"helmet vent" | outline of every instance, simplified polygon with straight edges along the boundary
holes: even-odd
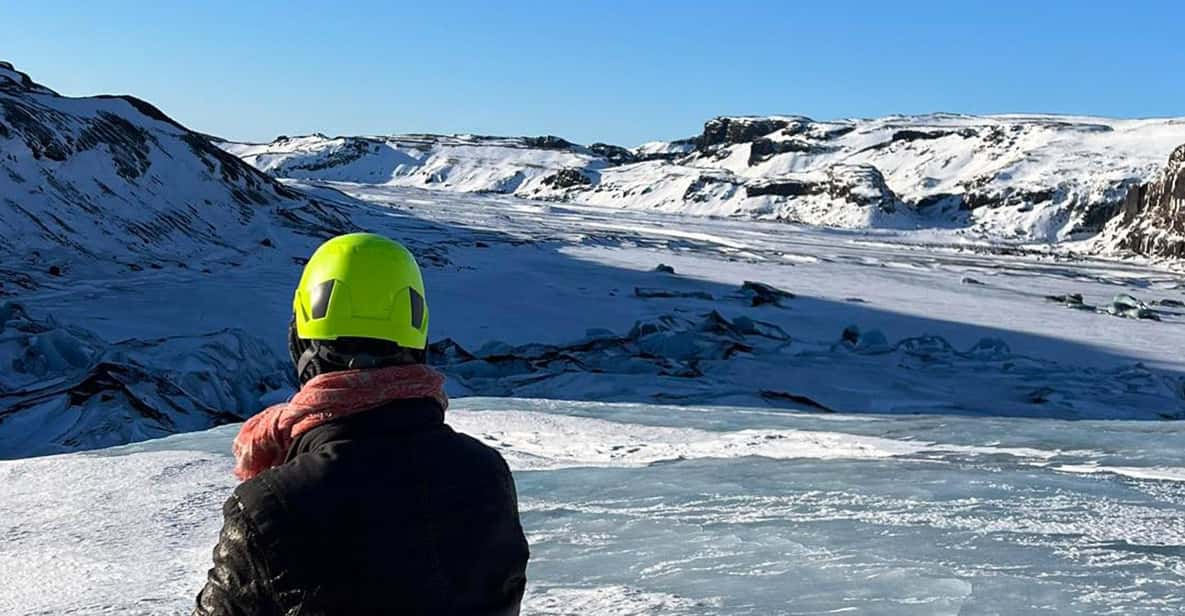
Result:
[[[312,292],[311,303],[311,319],[317,319],[324,318],[327,314],[329,303],[336,280],[328,280],[316,286]]]
[[[424,299],[417,290],[413,288],[409,288],[410,296],[411,322],[413,328],[418,330],[423,328],[424,314]]]

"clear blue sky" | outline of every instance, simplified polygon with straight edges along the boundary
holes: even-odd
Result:
[[[714,115],[791,113],[827,118],[930,112],[1059,112],[1135,117],[1185,114],[1185,2],[952,1],[948,2],[676,1],[402,2],[362,1],[323,2],[244,0],[71,2],[0,0],[0,57],[64,94],[131,93],[152,102],[189,127],[231,138],[269,140],[277,134],[324,133],[467,132],[494,134],[557,134],[581,143],[599,140],[627,144],[692,135]]]

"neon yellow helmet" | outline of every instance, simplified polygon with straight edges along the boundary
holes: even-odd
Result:
[[[427,347],[428,313],[422,275],[413,255],[401,244],[382,236],[369,233],[353,233],[332,238],[321,245],[306,264],[293,300],[295,336],[305,340],[371,339],[392,342],[403,348],[421,350]]]

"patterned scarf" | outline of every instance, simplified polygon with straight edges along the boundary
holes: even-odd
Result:
[[[295,439],[312,428],[335,419],[371,410],[393,400],[420,398],[435,398],[446,409],[449,402],[443,390],[444,376],[428,366],[419,364],[375,369],[341,371],[322,374],[310,379],[289,402],[271,406],[245,422],[234,441],[232,450],[236,461],[234,473],[240,480],[246,480],[284,462]]]

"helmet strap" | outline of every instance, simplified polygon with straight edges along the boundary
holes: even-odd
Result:
[[[296,360],[296,368],[298,379],[302,385],[318,373],[339,370],[368,369],[398,363],[406,363],[409,358],[415,363],[424,363],[426,352],[410,349],[408,355],[399,354],[378,356],[366,353],[362,353],[346,355],[335,352],[328,346],[316,340],[303,341],[307,344]],[[306,372],[311,368],[316,368],[305,378]]]
[[[297,359],[296,366],[296,371],[298,380],[302,385],[314,376],[316,376],[311,374],[308,378],[305,378],[306,371],[311,367],[311,365],[318,355],[318,351],[314,347],[318,345],[309,344],[303,351]]]

